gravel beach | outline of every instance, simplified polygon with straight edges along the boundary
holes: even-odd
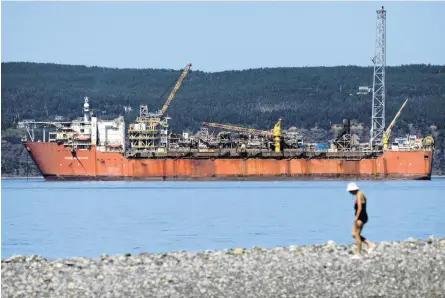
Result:
[[[269,249],[259,248],[195,252],[174,252],[162,254],[150,254],[109,256],[104,255],[97,259],[75,258],[50,260],[35,256],[18,256],[2,260],[2,297],[445,297],[445,239],[435,239],[431,237],[427,240],[409,240],[402,242],[381,242],[369,254],[364,246],[362,259],[352,259],[356,245],[337,245],[331,241],[324,245],[278,247]]]

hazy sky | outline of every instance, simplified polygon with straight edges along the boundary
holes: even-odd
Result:
[[[418,63],[445,64],[445,2],[241,2],[89,2],[2,2],[2,62],[23,61],[90,65],[125,68],[166,68],[181,69],[190,61],[194,70],[214,71],[263,67],[294,66],[371,65],[370,57],[374,55],[376,12],[383,4],[387,12],[387,65]]]

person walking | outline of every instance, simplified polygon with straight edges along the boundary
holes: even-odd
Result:
[[[368,246],[368,250],[371,251],[375,245],[371,242],[361,235],[364,226],[368,221],[368,216],[366,207],[367,205],[367,199],[363,192],[359,188],[356,183],[352,182],[347,184],[347,190],[350,194],[355,196],[356,198],[354,206],[355,213],[355,217],[353,226],[352,233],[353,238],[355,238],[357,246],[357,252],[356,256],[361,258],[362,242],[364,242]]]

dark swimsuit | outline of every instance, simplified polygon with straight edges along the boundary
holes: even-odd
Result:
[[[363,204],[362,202],[362,208],[358,218],[358,220],[362,221],[364,225],[368,220],[368,216],[366,210],[366,200]],[[357,213],[358,205],[357,206],[357,201],[356,199],[354,207],[355,211],[354,215],[358,214]]]

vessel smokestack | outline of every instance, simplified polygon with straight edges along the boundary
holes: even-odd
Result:
[[[90,122],[90,117],[89,108],[88,97],[84,97],[85,102],[84,103],[83,107],[84,113],[84,121],[86,122]]]

